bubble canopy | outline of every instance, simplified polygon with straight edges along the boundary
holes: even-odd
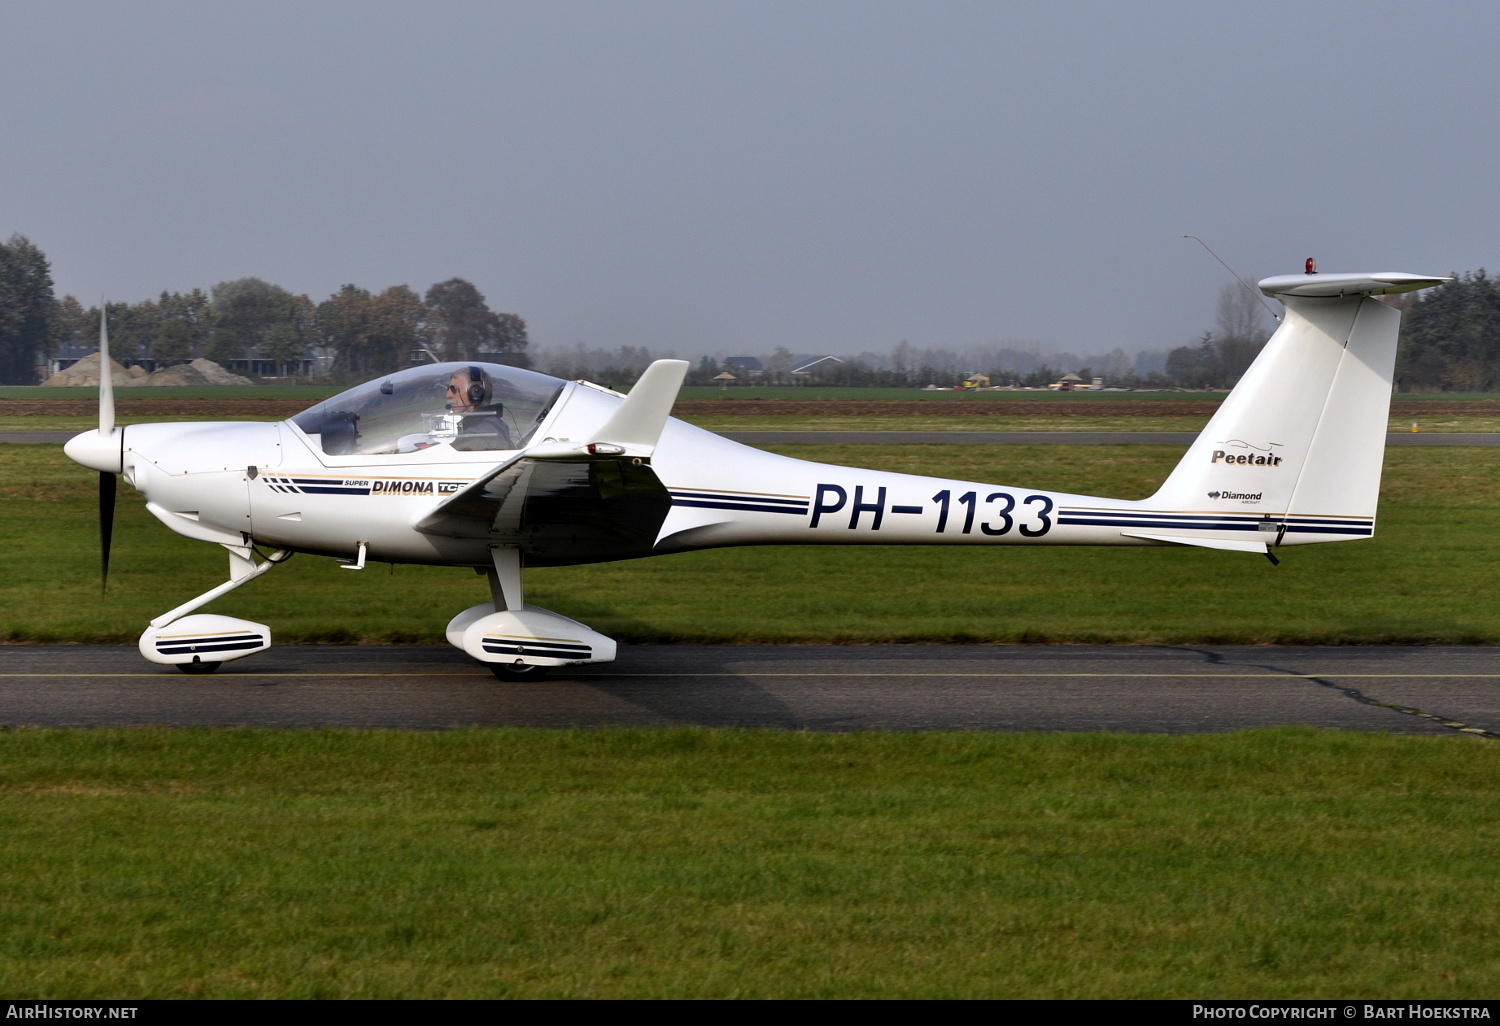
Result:
[[[345,391],[292,418],[292,422],[328,455],[380,455],[414,453],[445,445],[456,451],[511,450],[526,446],[566,384],[563,380],[519,368],[488,363],[468,362],[427,365],[390,374]]]

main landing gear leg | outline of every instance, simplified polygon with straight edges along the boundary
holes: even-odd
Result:
[[[491,548],[492,568],[486,571],[495,611],[520,611],[524,608],[521,555],[517,546],[497,546]],[[519,656],[511,663],[493,662],[487,664],[495,678],[506,681],[535,681],[545,677],[552,667],[531,663],[527,663]]]
[[[152,620],[138,643],[143,657],[159,664],[176,666],[183,672],[193,674],[213,673],[225,661],[241,658],[270,647],[271,638],[268,626],[236,618],[212,614],[185,615],[260,576],[291,555],[287,550],[277,550],[257,565],[249,545],[238,546],[224,545],[229,552],[230,580]]]

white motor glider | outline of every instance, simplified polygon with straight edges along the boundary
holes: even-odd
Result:
[[[190,613],[300,552],[343,558],[347,569],[361,569],[367,561],[472,567],[488,575],[493,601],[460,612],[446,627],[449,641],[505,678],[539,676],[554,666],[614,660],[616,643],[581,624],[523,602],[522,568],[608,561],[723,546],[778,544],[936,544],[1193,546],[1266,555],[1288,545],[1367,538],[1373,535],[1400,313],[1371,297],[1432,287],[1444,278],[1385,272],[1367,275],[1306,274],[1265,279],[1259,287],[1286,304],[1285,320],[1155,496],[1136,502],[824,465],[761,452],[668,417],[688,365],[672,359],[652,363],[628,396],[584,382],[568,382],[518,368],[481,363],[438,364],[397,372],[348,390],[282,423],[169,423],[115,427],[106,333],[101,330],[100,426],[67,442],[68,457],[100,473],[101,529],[107,574],[116,473],[146,498],[148,511],[180,535],[221,545],[229,552],[229,580],[151,621],[139,644],[146,659],[200,673],[270,646],[269,627],[228,616]]]

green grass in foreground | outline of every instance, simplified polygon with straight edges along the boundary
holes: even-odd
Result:
[[[1171,548],[805,546],[725,549],[609,564],[529,571],[527,598],[628,642],[913,642],[1500,643],[1500,450],[1489,448],[1391,448],[1387,452],[1380,523],[1375,540],[1284,549],[1280,568],[1254,555]],[[147,620],[225,578],[227,561],[220,548],[174,536],[149,515],[135,492],[122,487],[109,595],[101,600],[97,584],[96,474],[69,463],[56,446],[0,446],[0,640],[134,642]],[[208,608],[270,624],[278,641],[440,642],[449,617],[488,596],[483,581],[466,569],[373,565],[361,574],[339,571],[332,560],[302,555]],[[776,451],[825,462],[1130,498],[1147,497],[1180,457],[1180,446],[779,446]]]
[[[0,734],[0,989],[13,999],[116,997],[662,997],[1481,998],[1500,989],[1499,747],[1478,741],[1279,730],[1208,736],[779,733],[689,730],[397,732],[23,729]]]

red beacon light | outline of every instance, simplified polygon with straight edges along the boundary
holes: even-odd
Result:
[[[1315,259],[1310,257],[1305,260],[1305,274],[1310,275],[1317,274],[1317,264]]]

